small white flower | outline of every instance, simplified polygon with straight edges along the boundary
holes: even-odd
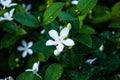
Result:
[[[7,6],[8,9],[9,7],[17,5],[16,3],[10,3],[13,1],[9,0],[0,0],[0,3],[3,7],[4,10]]]
[[[32,71],[35,75],[39,70],[39,66],[40,62],[39,61],[35,63],[34,62],[32,69],[27,69],[24,71]]]
[[[91,64],[97,59],[95,58],[91,59],[86,60],[86,63]]]
[[[56,55],[56,56],[60,54],[63,50],[64,49],[64,45],[67,46],[74,46],[75,44],[73,40],[69,38],[67,40],[66,37],[67,37],[69,33],[69,29],[68,26],[72,25],[69,23],[68,23],[67,27],[66,27],[61,30],[60,34],[59,36],[56,30],[50,30],[49,33],[50,37],[54,39],[53,40],[51,39],[46,42],[47,47],[48,46],[55,45],[56,47],[56,49],[54,51],[54,55]]]
[[[103,43],[99,48],[100,51],[103,51],[104,49]]]
[[[0,17],[0,21],[6,20],[10,20],[10,21],[14,19],[12,17],[15,9],[14,8],[9,11],[11,12],[7,12],[3,14],[5,15],[2,17]]]
[[[77,5],[79,1],[77,0],[72,0],[71,4],[76,5]]]
[[[30,4],[27,5],[23,3],[22,6],[25,10],[27,12],[31,9],[32,5]]]
[[[32,55],[33,53],[32,49],[29,49],[33,46],[33,42],[31,41],[30,43],[29,41],[27,45],[27,42],[24,40],[22,40],[22,46],[18,46],[17,49],[19,51],[23,51],[22,56],[24,59],[27,55],[28,54]]]

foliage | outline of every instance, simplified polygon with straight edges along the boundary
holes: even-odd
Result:
[[[16,80],[119,80],[120,78],[120,0],[78,0],[78,4],[73,4],[71,0],[42,0],[44,1],[36,0],[19,0],[13,1],[17,5],[11,6],[7,6],[3,9],[3,5],[1,2],[0,13],[0,30],[1,35],[0,44],[0,78],[4,78],[8,76],[12,76]],[[9,11],[14,8],[15,10],[12,16],[13,20],[8,19],[11,16],[5,16],[5,13]],[[32,7],[28,12],[22,5],[23,3],[27,4],[31,3]],[[18,48],[22,40],[26,40],[26,42],[22,42],[23,48]],[[47,40],[54,40],[47,45]],[[33,64],[39,60],[40,65]],[[27,56],[23,58],[21,54],[27,54]],[[58,46],[59,44],[62,45],[64,44],[63,49],[60,48],[63,46]],[[63,31],[64,35],[61,35],[64,28],[67,31]],[[30,43],[27,45],[26,43],[32,41],[34,44]],[[71,41],[75,41],[73,45],[71,45]],[[57,36],[58,40],[56,40],[56,35],[58,33],[59,36]],[[92,61],[95,57],[97,60]],[[57,43],[53,45],[54,42],[58,42]],[[57,53],[60,55],[53,55]],[[7,20],[1,20],[3,18]],[[26,6],[27,8],[31,6]],[[57,33],[55,35],[55,30]],[[59,53],[59,48],[61,50]],[[27,51],[29,54],[28,56]],[[65,42],[66,39],[66,44]],[[22,52],[19,51],[24,51]]]

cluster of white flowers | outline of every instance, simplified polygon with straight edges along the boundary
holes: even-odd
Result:
[[[46,42],[46,45],[49,46],[53,45],[57,47],[56,48],[54,51],[54,55],[56,55],[56,56],[60,54],[63,50],[64,49],[64,45],[67,46],[74,46],[75,44],[73,40],[69,38],[67,40],[66,37],[68,36],[69,32],[69,28],[68,27],[72,26],[70,25],[72,24],[68,23],[67,27],[66,27],[61,30],[60,35],[57,34],[59,33],[55,30],[50,30],[49,33],[50,37],[54,39],[53,40],[51,39]]]
[[[1,18],[0,16],[0,21],[6,20],[10,20],[10,21],[14,19],[12,17],[15,10],[14,8],[12,9],[8,12],[4,13],[4,14]],[[0,3],[3,7],[4,10],[7,6],[8,9],[9,7],[17,5],[16,3],[12,3],[12,1],[10,0],[0,0]]]

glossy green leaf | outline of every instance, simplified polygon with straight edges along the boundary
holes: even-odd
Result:
[[[16,41],[21,37],[15,34],[8,34],[4,35],[4,36],[0,41],[0,49],[7,48],[15,44],[16,42]]]
[[[113,22],[111,23],[110,23],[109,27],[111,28],[115,28],[120,29],[120,22]]]
[[[76,40],[77,41],[91,48],[92,48],[92,37],[89,35],[85,35],[83,34],[75,38]]]
[[[87,14],[91,9],[93,9],[96,4],[98,0],[79,0],[77,7],[77,8],[81,15]]]
[[[112,10],[111,14],[113,19],[118,18],[120,18],[120,2],[117,2],[112,8]]]
[[[9,31],[14,32],[18,32],[18,28],[16,24],[14,22],[10,21],[5,21],[2,25],[2,27]]]
[[[60,12],[59,17],[60,21],[65,20],[76,20],[77,18],[69,13],[67,12]]]
[[[80,33],[91,34],[96,34],[96,31],[91,27],[86,25],[81,28],[80,29]]]
[[[45,43],[46,45],[46,40],[42,39],[44,40],[39,41],[34,44],[32,48],[33,50],[34,51],[40,54],[39,57],[41,57],[43,61],[47,60],[54,52],[54,48],[51,46],[46,46]]]
[[[18,54],[12,53],[9,58],[8,63],[9,66],[12,71],[16,66],[18,64],[17,60],[18,62],[21,56]]]
[[[20,74],[16,79],[17,80],[34,80],[34,76],[33,72],[24,72]]]
[[[18,22],[29,27],[34,28],[39,27],[40,26],[39,22],[35,17],[30,14],[25,13],[21,12],[17,12],[19,13],[14,14],[13,18]]]
[[[52,4],[46,9],[45,13],[44,11],[43,20],[43,24],[47,24],[51,22],[57,17],[64,5],[63,3],[57,2]]]
[[[49,80],[47,79],[52,80],[59,80],[60,76],[61,77],[63,70],[62,66],[59,64],[51,64],[47,69],[45,73],[45,77],[44,80]]]
[[[111,19],[111,16],[109,8],[105,6],[97,6],[93,9],[93,13],[94,13],[91,20],[92,23],[100,23],[105,22]]]

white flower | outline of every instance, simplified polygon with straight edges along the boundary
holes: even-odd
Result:
[[[3,7],[4,10],[7,6],[8,9],[9,7],[17,5],[16,3],[10,3],[13,1],[9,0],[0,0],[0,3]]]
[[[56,49],[54,51],[54,55],[56,55],[56,56],[60,54],[63,50],[64,49],[64,45],[67,46],[74,46],[75,44],[73,40],[69,38],[67,40],[66,37],[67,37],[69,33],[69,29],[68,26],[72,26],[70,25],[72,24],[68,23],[67,27],[66,27],[61,30],[60,34],[59,36],[56,30],[50,30],[49,33],[50,37],[54,39],[53,40],[51,39],[46,42],[47,47],[48,46],[55,45],[56,47]]]
[[[22,56],[24,59],[27,55],[28,54],[32,55],[33,53],[32,49],[29,49],[32,47],[33,43],[32,40],[30,43],[29,41],[27,45],[27,42],[24,40],[22,40],[22,45],[24,46],[18,46],[17,49],[19,51],[23,51]]]
[[[71,3],[71,4],[76,5],[78,4],[78,0],[73,0]]]
[[[9,11],[11,12],[7,12],[3,14],[5,15],[2,17],[0,17],[0,21],[7,20],[13,20],[12,15],[13,17],[13,13],[15,9],[14,8]]]
[[[97,59],[95,58],[91,59],[86,60],[86,63],[91,64]]]
[[[24,71],[32,71],[35,75],[39,70],[39,66],[40,62],[39,61],[35,63],[34,62],[32,69],[27,69]]]
[[[103,43],[99,48],[100,51],[103,51],[104,49]]]
[[[25,5],[23,2],[22,6],[25,10],[27,13],[31,8],[32,7],[31,4]]]

